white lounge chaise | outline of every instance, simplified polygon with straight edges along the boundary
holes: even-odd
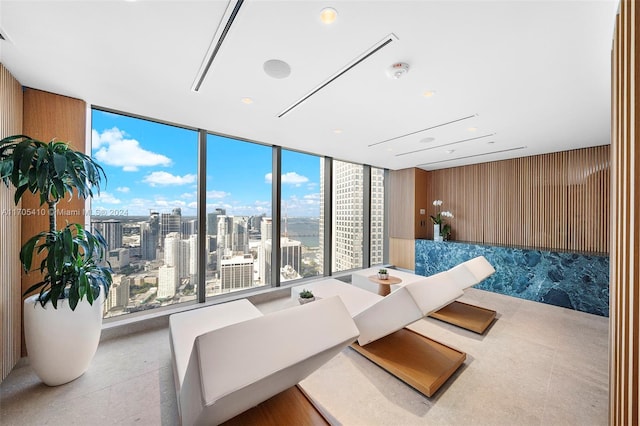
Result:
[[[456,300],[428,316],[444,321],[483,335],[496,318],[496,311],[473,305]],[[484,256],[479,256],[462,263],[448,270],[452,282],[462,290],[477,285],[496,271]],[[370,277],[374,276],[379,268],[369,268],[353,272],[351,278],[353,285],[380,294],[377,284],[371,281]],[[388,269],[390,275],[402,279],[401,283],[390,285],[392,291],[405,285],[424,279],[426,277],[395,269]]]
[[[436,277],[423,277],[413,282],[398,287],[385,297],[335,279],[325,279],[297,287],[292,287],[292,296],[296,298],[298,293],[304,289],[311,290],[316,297],[324,298],[338,295],[344,303],[358,328],[360,335],[357,343],[350,346],[369,359],[427,396],[432,396],[442,385],[462,364],[467,357],[464,353],[409,330],[404,327],[441,308],[462,295],[462,291],[453,283],[448,274],[440,274]]]
[[[481,307],[456,300],[441,309],[431,314],[430,316],[439,320],[461,327],[479,334],[484,334],[495,319],[497,312],[493,310]],[[478,284],[493,274],[496,271],[484,256],[479,256],[462,263],[452,268],[448,272],[462,291],[477,284]]]
[[[219,424],[229,420],[271,398],[289,394],[290,389],[356,339],[359,333],[349,313],[340,299],[336,297],[264,315],[245,299],[172,315],[170,319],[170,343],[172,352],[175,383],[180,417],[183,425]]]

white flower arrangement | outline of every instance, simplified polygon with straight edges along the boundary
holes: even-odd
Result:
[[[434,200],[433,204],[436,208],[436,215],[430,216],[434,224],[440,225],[440,234],[445,240],[451,231],[451,225],[443,223],[443,217],[450,218],[451,220],[455,216],[449,211],[440,211],[443,201],[441,200]]]

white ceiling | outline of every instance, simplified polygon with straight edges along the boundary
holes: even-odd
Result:
[[[225,1],[0,1],[0,32],[10,40],[0,42],[1,61],[23,85],[86,100],[89,104],[265,143],[392,169],[419,167],[429,170],[610,143],[610,54],[617,0],[605,1],[317,1],[285,1],[245,0],[198,94],[190,90],[229,3]],[[278,114],[392,33],[395,40],[336,79],[282,118]],[[265,60],[280,59],[292,66],[289,78],[269,78],[262,68]],[[386,76],[386,69],[398,61],[410,64],[409,73],[397,81]],[[338,10],[338,18],[332,26],[320,23],[319,12],[328,5]],[[240,102],[245,96],[253,100],[252,105]],[[425,91],[435,91],[435,96],[423,97]]]

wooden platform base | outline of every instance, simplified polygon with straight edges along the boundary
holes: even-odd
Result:
[[[443,308],[431,314],[430,317],[473,331],[479,334],[483,334],[495,319],[496,315],[496,311],[491,310],[462,302],[454,301]]]
[[[379,366],[428,397],[432,396],[462,364],[466,358],[466,354],[407,329],[402,329],[362,347],[356,343],[350,346],[358,352]]]
[[[293,386],[237,416],[223,423],[223,425],[230,426],[244,426],[248,425],[257,426],[281,426],[285,425],[316,426],[326,426],[330,424],[310,401],[302,390],[297,386]]]

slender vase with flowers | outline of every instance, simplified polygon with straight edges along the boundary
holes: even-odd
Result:
[[[440,200],[434,200],[433,204],[436,208],[436,214],[430,216],[434,225],[434,241],[439,241],[448,240],[449,236],[451,232],[451,228],[450,224],[446,224],[443,219],[443,217],[449,218],[453,218],[455,216],[449,211],[441,211],[441,207],[444,201]]]

